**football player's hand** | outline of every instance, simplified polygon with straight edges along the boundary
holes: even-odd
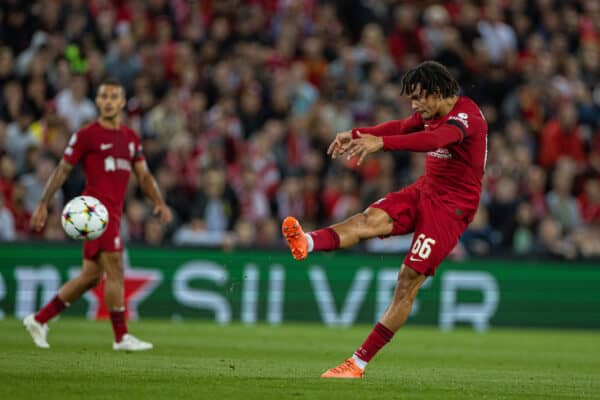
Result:
[[[381,137],[375,136],[368,134],[363,134],[357,131],[357,139],[352,140],[346,151],[348,154],[348,158],[355,156],[359,157],[356,165],[360,165],[366,156],[371,153],[378,151],[383,148],[383,140]]]
[[[166,224],[170,223],[171,222],[173,218],[172,213],[169,207],[164,203],[156,204],[153,210],[153,214],[159,216],[160,220],[161,223]]]
[[[352,131],[347,131],[343,132],[337,133],[335,138],[332,142],[328,148],[327,153],[329,155],[334,159],[338,156],[344,154],[352,141]]]
[[[42,230],[46,222],[48,212],[46,204],[43,203],[39,203],[35,210],[30,219],[30,226],[34,231],[38,232]]]

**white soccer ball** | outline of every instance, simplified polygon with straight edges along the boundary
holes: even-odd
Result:
[[[63,209],[61,219],[63,228],[68,236],[73,239],[82,240],[94,240],[101,236],[107,228],[109,217],[107,209],[97,198],[90,196],[79,196],[70,200]]]

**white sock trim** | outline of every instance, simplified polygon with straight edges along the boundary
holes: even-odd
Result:
[[[355,354],[353,354],[352,357],[355,362],[357,366],[363,370],[365,369],[368,363],[368,362],[365,361],[361,359]]]
[[[310,234],[306,233],[305,234],[306,239],[307,237],[308,245],[308,251],[309,253],[313,251],[314,246],[314,242],[312,237]]]

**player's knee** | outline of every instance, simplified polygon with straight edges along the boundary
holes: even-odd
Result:
[[[369,215],[365,212],[355,215],[354,217],[355,221],[355,226],[361,237],[367,237],[369,238],[375,236],[379,227],[378,223],[374,217]]]
[[[91,276],[89,281],[88,284],[90,288],[96,287],[100,283],[102,279],[102,275],[101,274],[98,274]]]
[[[103,258],[103,268],[107,275],[107,279],[111,280],[116,279],[122,279],[124,271],[123,264],[119,255],[115,254],[106,254]]]
[[[401,303],[412,302],[413,298],[411,287],[408,284],[399,282],[395,292],[394,295],[393,302],[396,303]]]
[[[102,277],[102,273],[87,273],[89,274],[82,275],[81,278],[83,281],[84,286],[90,289],[97,286],[101,281]]]
[[[107,280],[119,280],[123,279],[124,272],[122,266],[115,264],[111,265],[111,266],[106,268],[106,274]]]
[[[415,271],[405,266],[403,266],[399,274],[396,289],[394,295],[394,302],[399,302],[403,303],[408,302],[412,302],[416,296],[417,290],[418,292],[419,282],[423,279],[421,275]]]

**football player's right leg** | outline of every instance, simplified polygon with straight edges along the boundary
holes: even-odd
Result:
[[[32,314],[28,316],[23,320],[23,324],[29,332],[36,346],[43,348],[50,348],[47,339],[48,328],[47,322],[65,309],[72,302],[78,299],[84,292],[98,284],[102,275],[102,271],[99,265],[93,260],[84,259],[82,270],[78,276],[70,280],[62,287],[57,295],[40,310],[36,314]]]
[[[380,236],[386,236],[392,233],[394,227],[392,218],[384,210],[377,208],[368,208],[363,212],[352,216],[340,223],[331,226],[331,228],[336,231],[340,239],[340,248],[350,247],[356,244],[360,241],[369,239]]]
[[[293,256],[297,260],[302,260],[306,258],[309,252],[316,251],[329,251],[352,246],[360,241],[379,236],[389,235],[393,229],[393,222],[389,215],[383,210],[376,208],[368,208],[363,212],[355,215],[338,224],[311,232],[305,234],[300,225],[299,221],[295,218],[291,216],[285,218],[282,224],[282,233],[288,244]]]
[[[98,285],[101,280],[103,271],[97,261],[88,259],[84,259],[82,269],[79,275],[64,284],[59,291],[59,297],[66,303],[72,303],[78,299],[88,290]]]

